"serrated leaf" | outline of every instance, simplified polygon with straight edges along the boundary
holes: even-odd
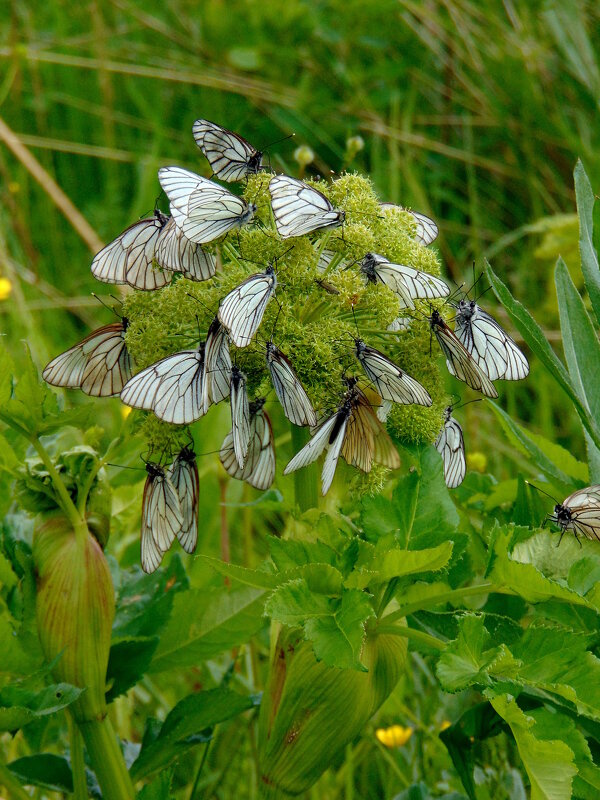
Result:
[[[330,600],[327,596],[313,593],[304,579],[298,578],[287,582],[276,589],[270,596],[265,604],[265,613],[276,621],[291,627],[301,627],[309,617],[329,616],[332,612],[332,605]]]
[[[344,583],[347,588],[362,588],[391,580],[391,579],[417,573],[440,570],[448,563],[452,555],[453,543],[448,541],[436,547],[419,550],[408,550],[396,548],[382,552],[376,552],[370,562],[350,574]]]

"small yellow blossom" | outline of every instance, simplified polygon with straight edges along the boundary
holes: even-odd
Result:
[[[443,720],[440,726],[440,731],[443,731],[450,727],[451,727],[452,723],[448,720]]]
[[[296,162],[302,167],[309,165],[313,161],[315,157],[315,153],[311,148],[306,145],[302,145],[295,149],[293,156]]]
[[[378,740],[385,746],[389,748],[401,747],[406,744],[412,735],[413,729],[409,727],[404,727],[400,725],[393,725],[389,727],[377,729],[375,734]]]
[[[121,404],[121,415],[124,420],[129,416],[132,411],[132,407],[123,404],[122,406]]]
[[[8,191],[12,194],[16,194],[20,191],[20,187],[21,188],[19,183],[15,181],[12,181],[8,183]]]
[[[471,470],[483,473],[487,466],[487,458],[485,454],[479,451],[474,451],[476,452],[467,453],[466,460],[468,469]]]
[[[12,291],[12,283],[8,278],[2,277],[0,280],[0,301],[8,299]]]

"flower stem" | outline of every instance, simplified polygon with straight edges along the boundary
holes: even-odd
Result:
[[[443,651],[446,646],[445,642],[427,633],[411,628],[404,626],[397,626],[389,624],[383,624],[378,627],[378,633],[382,634],[402,636],[408,639],[422,644],[439,651]]]
[[[314,463],[294,472],[295,501],[301,512],[317,507],[319,502],[318,489],[318,465]],[[291,424],[291,437],[294,453],[297,453],[307,442],[309,437],[308,432],[303,428]]]
[[[72,716],[68,714],[69,737],[70,741],[71,769],[72,769],[74,793],[73,794],[74,800],[88,800],[87,784],[83,751],[83,742],[81,734],[75,723]]]
[[[429,597],[424,598],[411,604],[407,604],[396,611],[382,618],[382,620],[386,625],[394,622],[418,611],[433,607],[445,603],[450,602],[467,597],[494,592],[502,592],[501,587],[496,587],[491,583],[483,583],[445,592]]]
[[[100,786],[104,800],[134,800],[135,792],[118,742],[109,719],[106,717],[102,719],[78,723],[93,768]]]

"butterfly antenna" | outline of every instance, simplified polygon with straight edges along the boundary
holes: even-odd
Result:
[[[105,462],[105,466],[115,467],[115,468],[146,472],[145,468],[135,467],[123,465],[120,465],[115,463],[109,462]]]
[[[486,293],[492,288],[491,285],[490,285],[476,296],[475,299],[476,302]]]
[[[542,494],[543,494],[550,498],[555,504],[559,505],[559,501],[558,501],[551,495],[539,487],[526,480],[525,483],[526,485],[530,486],[535,489]]]
[[[93,292],[92,291],[91,295],[106,308],[117,316],[119,317],[119,315],[114,308],[106,303],[100,296]],[[114,299],[117,299],[112,295],[108,295]]]
[[[295,137],[295,132],[272,142],[264,147],[263,148],[263,152],[267,152],[269,148],[275,145]]]
[[[462,408],[469,404],[482,401],[485,398],[477,398],[465,402],[458,405],[453,406],[454,409]]]
[[[353,301],[351,305],[352,314],[357,333],[357,337],[360,338],[360,333],[359,329],[355,312],[355,306]]]

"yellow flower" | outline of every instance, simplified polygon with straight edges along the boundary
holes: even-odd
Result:
[[[8,299],[12,291],[12,285],[11,281],[7,278],[2,277],[0,280],[0,301]]]
[[[477,471],[483,473],[487,466],[487,458],[485,454],[476,450],[475,452],[467,453],[466,459],[467,463],[467,466],[469,470]]]
[[[451,727],[452,723],[448,720],[443,720],[440,726],[440,731],[443,731],[450,727]]]
[[[409,727],[404,727],[400,725],[393,725],[389,727],[377,729],[375,734],[378,740],[385,746],[391,748],[400,747],[407,743],[413,733],[413,729]]]
[[[132,411],[132,407],[123,404],[122,406],[121,404],[121,415],[124,420],[127,419],[127,418]]]

